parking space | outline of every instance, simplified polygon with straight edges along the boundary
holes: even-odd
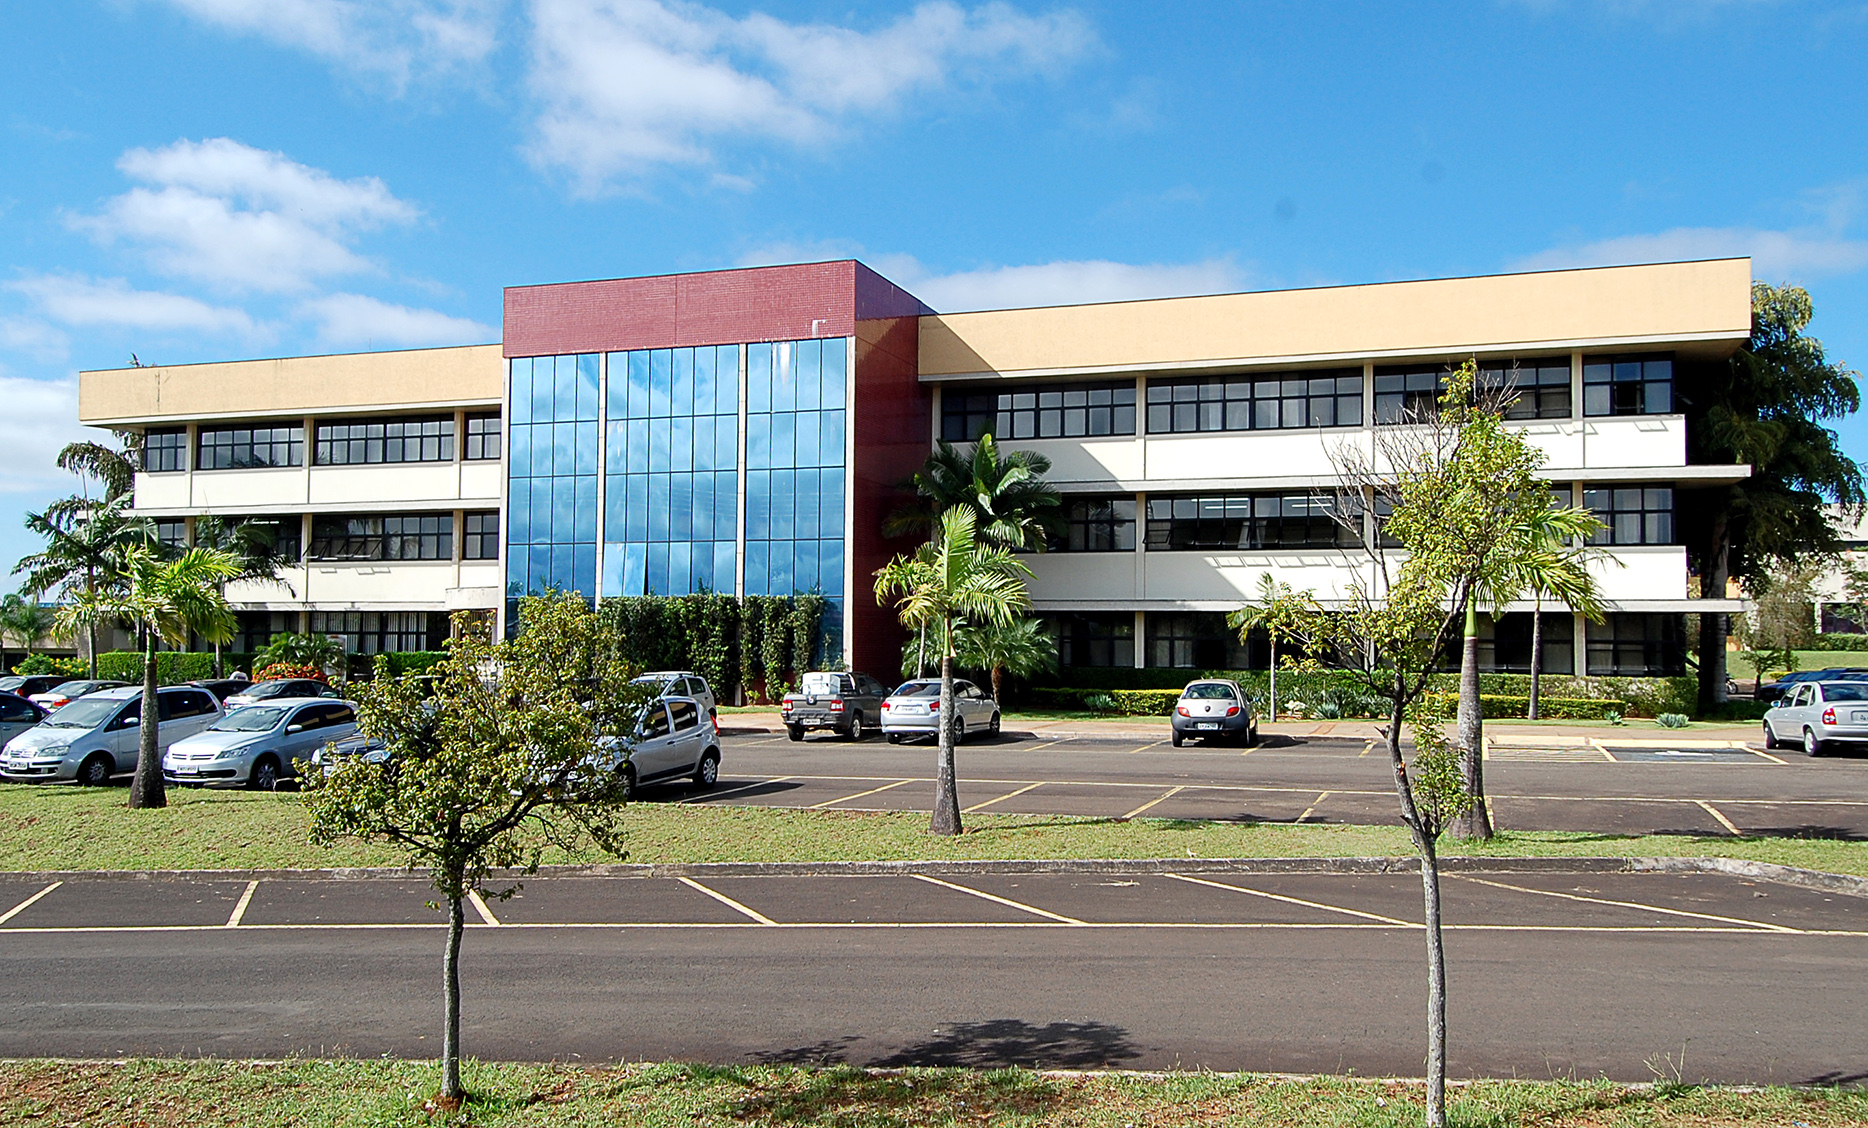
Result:
[[[1573,798],[1530,798],[1493,793],[1491,798],[1494,817],[1499,826],[1508,829],[1530,829],[1622,835],[1664,834],[1703,836],[1717,836],[1731,833],[1711,808],[1690,800],[1651,800],[1583,797]]]
[[[260,882],[242,918],[243,925],[374,925],[433,924],[443,919],[426,904],[438,897],[430,883],[418,880],[370,879],[366,880],[285,880]]]
[[[503,925],[544,924],[729,924],[746,922],[747,916],[688,884],[670,880],[566,877],[526,882],[517,894],[504,901],[488,901],[489,907]]]
[[[177,880],[97,883],[88,881],[66,882],[46,893],[47,883],[28,884],[9,882],[0,887],[0,913],[10,914],[4,925],[16,928],[101,928],[155,925],[189,927],[224,926],[241,900],[247,882]],[[37,898],[14,914],[9,911],[31,898]]]

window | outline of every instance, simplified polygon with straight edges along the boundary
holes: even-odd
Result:
[[[448,560],[452,558],[452,518],[450,514],[414,514],[410,515],[316,517],[314,521],[310,558],[320,560]]]
[[[298,564],[302,554],[302,522],[298,516],[283,517],[261,517],[230,519],[229,525],[251,529],[256,539],[268,545],[285,565]]]
[[[0,699],[0,723],[38,722],[40,716],[37,710],[28,702],[21,698],[11,696]]]
[[[1202,669],[1249,669],[1249,656],[1245,646],[1239,642],[1237,633],[1228,626],[1223,612],[1156,613],[1151,612],[1146,615],[1147,640],[1146,661],[1150,667]]]
[[[168,549],[186,549],[188,540],[185,520],[157,520],[153,522],[157,542]]]
[[[1362,421],[1363,376],[1359,370],[1339,370],[1327,372],[1274,374],[1270,376],[1151,381],[1147,390],[1147,421],[1150,434],[1347,426],[1359,426]]]
[[[1478,666],[1482,672],[1528,674],[1531,666],[1533,615],[1529,613],[1512,613],[1501,616],[1481,616],[1479,625]],[[1553,613],[1547,610],[1543,616],[1541,639],[1542,656],[1541,673],[1567,675],[1574,672],[1573,620],[1567,611]],[[1450,668],[1458,668],[1457,652],[1451,656]]]
[[[666,711],[662,703],[653,703],[645,711],[641,727],[641,734],[644,739],[652,739],[668,735],[670,728]]]
[[[1587,673],[1592,676],[1678,676],[1684,672],[1683,616],[1666,614],[1610,613],[1602,624],[1586,623]]]
[[[142,470],[147,473],[176,472],[187,470],[186,457],[187,438],[185,429],[164,429],[145,431],[142,448]]]
[[[1431,417],[1435,412],[1448,370],[1444,364],[1425,367],[1378,367],[1375,371],[1375,423],[1389,423],[1413,421]]]
[[[1335,520],[1336,503],[1332,497],[1310,494],[1276,495],[1239,495],[1199,497],[1149,497],[1146,547],[1151,551],[1223,549],[1333,548],[1357,545],[1361,538]]]
[[[498,556],[498,512],[471,512],[464,515],[463,547],[462,558],[466,560],[496,560]]]
[[[471,414],[467,416],[464,458],[468,460],[496,460],[500,458],[501,446],[501,415],[496,413]]]
[[[1057,639],[1060,665],[1064,667],[1132,667],[1134,662],[1134,624],[1132,612],[1097,613],[1085,612],[1060,614],[1049,620],[1049,625]]]
[[[1508,362],[1488,361],[1481,364],[1478,373],[1478,385],[1482,388],[1503,388],[1517,393],[1506,408],[1505,419],[1566,419],[1572,416],[1570,363],[1567,356]]]
[[[1064,501],[1063,510],[1067,528],[1062,536],[1053,538],[1049,546],[1052,552],[1097,552],[1132,551],[1135,546],[1137,505],[1132,498],[1071,498]]]
[[[594,354],[514,358],[509,362],[508,419],[505,459],[508,481],[503,533],[506,538],[507,626],[516,631],[518,599],[528,594],[541,594],[549,590],[575,591],[592,600],[597,589],[598,477],[602,457],[603,425],[599,418],[602,357]],[[619,366],[611,364],[612,381]]]
[[[1674,543],[1673,526],[1673,490],[1669,487],[1617,487],[1583,490],[1583,505],[1594,512],[1605,526],[1588,540],[1591,545],[1631,545],[1648,544],[1665,545]]]
[[[698,708],[695,702],[684,700],[675,700],[666,702],[673,720],[673,726],[676,731],[682,731],[696,727],[698,723]]]
[[[213,714],[218,711],[211,697],[204,693],[196,691],[181,691],[158,694],[159,722]]]
[[[1121,435],[1135,434],[1135,387],[1131,381],[1041,386],[1025,385],[1016,390],[949,388],[942,393],[942,438],[957,442],[973,442],[989,431],[1000,440]]]
[[[354,723],[356,719],[354,710],[348,704],[327,704],[316,707],[321,718],[321,724],[328,726],[334,726]]]
[[[206,428],[199,432],[197,467],[202,470],[241,469],[301,466],[304,458],[304,428],[300,426]]]
[[[1672,413],[1673,363],[1669,356],[1585,357],[1583,372],[1584,415],[1589,416],[1664,414]]]
[[[317,429],[316,465],[330,465],[453,461],[455,425],[452,416],[393,420],[358,420],[319,425]]]
[[[448,620],[445,614],[420,611],[390,612],[340,611],[315,611],[310,614],[310,633],[338,637],[348,653],[369,654],[442,649],[448,634]]]

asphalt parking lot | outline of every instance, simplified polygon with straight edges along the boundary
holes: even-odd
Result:
[[[1009,730],[998,738],[969,741],[957,751],[960,802],[966,813],[1388,825],[1397,821],[1389,767],[1380,750],[1365,739],[1272,737],[1256,749],[1180,747],[1143,735],[1045,734]],[[1536,744],[1519,737],[1488,747],[1485,771],[1493,819],[1501,828],[1610,834],[1761,835],[1868,840],[1868,757],[1807,758],[1766,752],[1743,741],[1679,738],[1671,741],[1645,735]],[[717,788],[703,793],[680,786],[644,789],[644,801],[737,804],[829,810],[925,811],[931,805],[935,752],[929,743],[890,745],[874,737],[859,744],[819,737],[793,743],[782,735],[728,730],[722,735],[723,769]]]
[[[1419,877],[1409,873],[1014,873],[932,867],[897,874],[542,878],[472,911],[465,948],[467,1050],[479,1056],[524,1059],[690,1058],[704,1060],[1261,1069],[1417,1075],[1422,995]],[[1501,872],[1450,874],[1445,882],[1456,1074],[1652,1077],[1647,1062],[1684,1052],[1686,1076],[1731,1081],[1859,1080],[1868,1033],[1835,986],[1868,956],[1868,903],[1851,896],[1720,874]],[[404,878],[186,880],[0,878],[0,1054],[49,1056],[326,1053],[432,1055],[441,926],[424,882]]]

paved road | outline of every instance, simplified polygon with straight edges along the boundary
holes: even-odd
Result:
[[[1085,735],[1039,737],[1010,730],[997,739],[967,742],[957,753],[962,807],[972,811],[1027,815],[1070,815],[1389,825],[1397,822],[1389,766],[1366,739],[1274,737],[1257,749],[1172,747],[1163,738]],[[1488,749],[1485,771],[1494,819],[1505,828],[1616,834],[1767,835],[1868,839],[1868,756],[1810,760],[1793,753],[1768,753],[1740,742],[1682,738],[1669,744],[1652,734],[1557,747],[1499,743]],[[856,745],[825,736],[798,743],[767,733],[735,734],[730,728],[723,738],[723,773],[719,786],[706,794],[675,786],[645,790],[648,801],[721,803],[852,810],[924,810],[931,803],[934,751],[928,744],[888,745],[875,737]]]
[[[1418,879],[1413,876],[1208,873],[1134,875],[958,873],[869,877],[539,878],[508,902],[493,902],[465,940],[466,1048],[484,1058],[573,1060],[660,1059],[1279,1070],[1419,1074],[1423,983]],[[1854,983],[1868,954],[1868,901],[1724,875],[1500,873],[1447,877],[1454,1074],[1650,1078],[1649,1062],[1684,1059],[1683,1076],[1733,1082],[1861,1081],[1868,1073],[1868,1028]],[[441,932],[421,882],[389,879],[225,881],[74,879],[58,885],[0,878],[0,1055],[433,1055]]]

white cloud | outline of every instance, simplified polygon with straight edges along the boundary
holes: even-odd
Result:
[[[391,304],[360,294],[338,293],[306,301],[299,306],[299,315],[319,322],[321,338],[329,344],[351,346],[415,346],[468,344],[499,340],[498,330],[484,324],[434,311]]]
[[[229,31],[249,34],[322,58],[341,70],[383,78],[399,89],[417,75],[443,72],[480,63],[497,45],[497,27],[504,0],[166,0],[173,7],[201,21]]]
[[[163,149],[130,149],[117,163],[123,172],[147,185],[113,198],[98,215],[72,217],[71,224],[107,246],[121,240],[138,244],[155,270],[236,290],[303,291],[316,279],[365,271],[371,265],[349,247],[359,232],[390,223],[409,223],[419,214],[414,207],[396,198],[375,176],[342,181],[325,172],[224,137],[200,142],[180,141]]]
[[[70,475],[54,466],[58,450],[69,442],[98,436],[98,432],[82,427],[77,420],[77,392],[75,379],[41,380],[0,374],[0,402],[8,406],[0,415],[0,493],[29,494],[48,491],[69,492],[75,484]]]
[[[124,279],[93,280],[71,275],[41,275],[7,283],[5,287],[30,297],[47,317],[69,326],[113,326],[164,331],[229,332],[253,337],[260,329],[244,310],[212,305],[189,296],[132,289]]]
[[[1553,248],[1516,261],[1513,269],[1538,270],[1750,256],[1755,277],[1773,279],[1788,279],[1852,273],[1868,266],[1868,241],[1850,238],[1833,228],[1775,230],[1700,227],[1672,229],[1661,233],[1611,238],[1572,247]]]
[[[529,152],[539,165],[567,169],[586,191],[613,177],[637,177],[663,164],[708,164],[716,140],[732,137],[771,138],[795,144],[826,141],[857,115],[891,112],[907,96],[962,83],[1054,70],[1092,50],[1096,37],[1083,18],[1069,11],[1031,17],[997,1],[968,11],[950,0],[929,0],[887,26],[867,32],[826,24],[792,24],[758,12],[738,20],[714,8],[678,0],[534,0],[533,91],[542,104]]]
[[[1103,260],[1064,261],[1018,266],[991,267],[943,275],[931,274],[910,256],[879,256],[871,260],[875,268],[937,310],[945,312],[1120,301],[1230,292],[1243,288],[1245,279],[1239,268],[1229,259],[1214,259],[1188,264],[1132,264]]]
[[[0,317],[0,347],[12,353],[21,353],[43,361],[63,362],[69,354],[69,339],[63,332],[42,320],[18,317]]]

